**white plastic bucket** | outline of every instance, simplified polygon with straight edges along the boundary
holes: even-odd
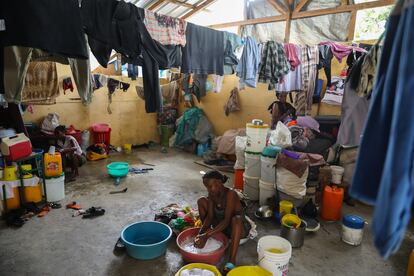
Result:
[[[276,191],[274,183],[268,183],[264,181],[260,180],[259,183],[259,202],[260,206],[267,205],[267,199],[274,196]]]
[[[259,178],[257,177],[253,177],[249,176],[245,173],[243,176],[244,181],[243,192],[248,196],[250,200],[255,201],[259,200]]]
[[[245,152],[245,174],[251,177],[260,177],[261,169],[261,163],[260,154]]]
[[[332,183],[335,184],[339,184],[339,186],[342,182],[342,178],[344,173],[344,168],[340,166],[331,166],[332,179]]]
[[[261,156],[261,172],[260,176],[262,181],[269,183],[276,183],[276,168],[274,167],[276,163],[276,159],[274,156],[273,158],[271,157]]]
[[[259,239],[257,249],[259,266],[266,270],[270,272],[275,276],[283,276],[288,275],[289,261],[291,257],[292,251],[291,243],[287,240],[278,236],[272,236],[268,235],[270,236],[265,236]],[[273,253],[267,250],[272,249],[272,248],[281,250],[283,253]]]
[[[51,178],[45,179],[46,189],[47,200],[48,202],[52,202],[59,201],[65,198],[65,193],[64,184],[65,178],[63,174],[62,176],[54,178]]]
[[[342,237],[341,237],[344,242],[351,245],[357,246],[361,244],[363,237],[363,228],[361,229],[356,229],[348,227],[342,224]]]
[[[246,151],[250,152],[261,153],[263,149],[266,145],[267,133],[268,135],[269,128],[267,124],[261,125],[256,125],[249,123],[247,124],[246,125],[246,134],[247,138],[246,145]]]

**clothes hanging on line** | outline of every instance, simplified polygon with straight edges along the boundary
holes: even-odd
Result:
[[[412,64],[414,57],[413,45],[414,41],[414,34],[412,30],[414,23],[414,3],[410,0],[399,0],[396,4],[387,23],[385,38],[372,95],[370,108],[360,147],[356,168],[350,191],[353,197],[376,205],[371,225],[374,238],[374,243],[382,257],[387,258],[398,250],[404,238],[405,231],[410,221],[414,195],[414,172],[413,168],[414,142],[414,126],[411,120],[414,116],[414,110],[412,106],[412,93],[414,86],[412,79],[414,72]]]
[[[256,80],[260,62],[261,52],[260,48],[257,44],[255,39],[251,37],[247,37],[245,40],[245,44],[244,46],[242,55],[236,69],[236,74],[239,78],[239,90],[245,89],[245,85],[255,88],[256,86]]]
[[[356,88],[356,92],[358,96],[363,97],[370,97],[373,89],[376,70],[377,64],[381,53],[379,45],[374,45],[371,49],[364,57],[361,67],[361,71],[360,84]]]
[[[220,93],[222,88],[222,84],[224,79],[224,76],[214,75],[213,74],[214,88],[214,92],[216,93]]]
[[[145,18],[144,22],[147,29],[153,39],[164,45],[177,45],[186,46],[186,30],[187,22],[184,20],[165,15],[155,13],[145,8]]]
[[[321,42],[320,45],[325,45],[329,46],[332,53],[337,59],[341,64],[343,58],[349,56],[349,54],[353,52],[354,51],[358,51],[364,53],[368,52],[364,49],[359,47],[343,45],[335,42],[331,42],[329,41],[327,42]]]
[[[183,73],[206,74],[212,74],[223,75],[224,49],[224,33],[220,31],[214,30],[206,27],[200,26],[191,23],[187,23],[186,36],[187,43],[183,50],[181,72]]]
[[[300,57],[301,59],[300,53],[298,56],[297,47],[297,46],[291,43],[285,43],[284,46],[286,57],[290,65],[290,67],[292,71],[295,70],[296,67],[301,64],[301,62]]]
[[[3,47],[4,59],[4,66],[8,68],[4,73],[4,85],[5,99],[9,102],[20,103],[22,100],[22,93],[28,68],[31,61],[52,61],[70,65],[73,77],[80,97],[83,104],[87,104],[91,103],[93,83],[90,67],[89,59],[84,59],[70,58],[54,55],[44,51],[37,49],[26,47],[13,46]]]
[[[242,44],[242,39],[237,35],[236,34],[225,31],[224,32],[224,66],[223,71],[225,75],[230,75],[235,73],[236,67],[239,61],[239,59],[235,53],[239,47],[240,47],[244,44]]]
[[[275,85],[280,81],[280,79],[290,71],[290,65],[288,62],[284,48],[282,44],[273,41],[269,41],[264,44],[262,52],[259,73],[258,81],[262,83],[269,83],[268,89],[271,90],[275,89]]]
[[[277,84],[275,86],[276,91],[281,92],[285,92],[302,91],[302,77],[303,79],[302,71],[302,67],[299,59],[297,59],[299,62],[295,64],[295,67],[291,67],[291,71],[290,69],[287,74],[281,76],[281,78]],[[292,53],[290,54],[296,56],[301,56],[302,53],[300,48],[299,47],[292,44],[294,46],[289,46],[291,49],[288,50]]]

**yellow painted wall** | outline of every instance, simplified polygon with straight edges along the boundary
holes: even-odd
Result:
[[[44,106],[38,105],[34,105],[34,115],[26,112],[22,118],[26,121],[32,121],[40,124],[44,117],[51,112],[57,112],[60,116],[60,123],[68,126],[72,124],[77,128],[82,130],[87,129],[94,123],[107,123],[112,127],[111,144],[118,146],[128,143],[137,144],[146,143],[151,140],[155,142],[159,140],[155,113],[149,114],[145,112],[145,102],[137,96],[135,88],[136,82],[124,77],[125,82],[131,83],[130,88],[125,92],[118,90],[114,94],[111,106],[112,114],[108,114],[107,109],[108,100],[106,87],[100,88],[94,92],[92,103],[88,106],[82,105],[79,100],[74,101],[69,98],[79,98],[76,89],[73,93],[66,91],[66,95],[61,94],[57,99],[57,104]],[[71,72],[69,66],[57,64],[58,75],[61,80],[64,77],[71,76]],[[113,77],[121,80],[123,77]],[[60,86],[62,85],[60,80]]]

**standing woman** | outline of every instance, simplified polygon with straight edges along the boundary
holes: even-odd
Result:
[[[203,183],[208,192],[208,196],[200,198],[197,203],[201,221],[203,225],[198,234],[195,240],[195,246],[200,248],[204,247],[208,239],[218,232],[222,232],[229,237],[231,241],[230,250],[230,257],[229,261],[225,266],[225,271],[229,271],[235,267],[238,248],[241,239],[247,237],[251,228],[250,224],[246,219],[242,204],[238,195],[235,191],[224,186],[229,178],[217,171],[208,171],[203,177]]]

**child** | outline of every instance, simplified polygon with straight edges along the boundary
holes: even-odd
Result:
[[[67,181],[74,181],[79,174],[78,169],[81,166],[86,163],[86,158],[82,151],[82,150],[75,138],[72,136],[65,134],[66,130],[65,126],[59,125],[61,126],[56,127],[54,131],[55,135],[57,138],[56,146],[62,156],[62,160],[64,169],[68,166],[70,166],[72,170],[73,175],[68,177]]]
[[[287,94],[287,93],[277,91],[276,94],[278,101],[274,101],[268,108],[268,109],[272,115],[271,129],[275,129],[278,121],[280,121],[284,123],[289,117],[293,120],[297,119],[296,118],[296,109],[290,104],[286,102]]]
[[[212,237],[215,233],[222,232],[228,236],[231,240],[230,251],[230,260],[225,266],[225,271],[229,271],[235,267],[238,248],[241,239],[246,238],[249,234],[251,226],[247,220],[240,200],[238,195],[235,191],[224,186],[224,184],[229,178],[217,171],[210,171],[203,176],[203,183],[208,192],[208,197],[203,197],[199,199],[197,203],[201,221],[203,225],[198,234],[195,240],[195,246],[199,248],[203,248],[210,237]]]

